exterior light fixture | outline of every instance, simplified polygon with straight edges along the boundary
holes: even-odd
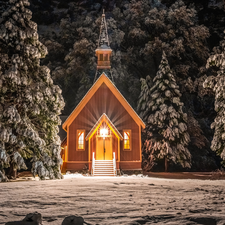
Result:
[[[106,128],[101,128],[100,130],[100,134],[105,140],[105,138],[108,134],[108,129]]]

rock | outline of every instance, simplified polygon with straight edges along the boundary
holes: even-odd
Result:
[[[64,219],[62,223],[62,225],[82,225],[84,224],[84,220],[83,218],[79,216],[76,216],[72,215],[74,216],[69,216]]]
[[[42,217],[40,213],[34,212],[36,213],[33,213],[27,214],[25,218],[21,221],[9,222],[4,225],[42,225]]]
[[[23,221],[32,222],[37,222],[38,224],[42,224],[42,215],[40,213],[36,212],[35,213],[31,213],[27,214],[25,218],[24,217]]]
[[[211,217],[195,217],[193,218],[189,218],[189,220],[195,222],[199,224],[210,225],[215,225],[217,224],[217,220],[215,218]]]

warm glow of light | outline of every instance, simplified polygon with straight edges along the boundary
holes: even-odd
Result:
[[[124,149],[130,149],[130,132],[129,131],[125,131],[124,134]]]
[[[100,131],[100,135],[104,137],[106,137],[108,134],[108,129],[106,128],[101,128]]]
[[[84,131],[79,131],[78,134],[78,149],[84,149]]]

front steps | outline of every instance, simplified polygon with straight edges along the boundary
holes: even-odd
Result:
[[[93,176],[116,176],[116,174],[114,174],[113,160],[95,160],[94,170],[93,172]]]

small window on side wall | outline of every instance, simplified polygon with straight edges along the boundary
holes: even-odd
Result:
[[[125,130],[123,131],[124,145],[124,150],[131,150],[131,131],[129,130]]]
[[[77,150],[80,151],[84,151],[85,149],[85,131],[83,130],[78,130],[77,133]]]

